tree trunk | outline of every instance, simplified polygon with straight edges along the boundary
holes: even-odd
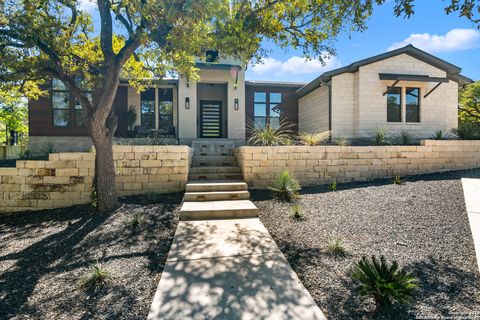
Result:
[[[96,150],[95,165],[95,176],[94,187],[96,188],[97,196],[97,210],[100,212],[106,212],[111,211],[119,207],[115,184],[116,176],[113,157],[112,139],[113,133],[103,124],[95,119],[89,119],[89,133]]]

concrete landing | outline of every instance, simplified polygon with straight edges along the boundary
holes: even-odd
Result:
[[[246,218],[257,217],[258,213],[258,208],[249,200],[230,200],[226,201],[215,201],[193,202],[184,202],[180,210],[180,220],[194,220],[217,219],[229,219]]]
[[[203,221],[180,221],[172,245],[163,273],[148,316],[148,320],[171,319],[226,319],[230,320],[241,319],[300,319],[309,320],[326,318],[304,287],[263,225],[258,218],[246,219],[213,220]]]
[[[462,181],[466,206],[473,238],[476,252],[477,260],[477,264],[480,271],[480,179],[471,179],[463,178]]]

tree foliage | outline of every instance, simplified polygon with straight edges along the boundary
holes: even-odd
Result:
[[[460,121],[465,122],[473,122],[480,123],[480,81],[478,81],[473,83],[466,86],[459,91],[459,115]]]

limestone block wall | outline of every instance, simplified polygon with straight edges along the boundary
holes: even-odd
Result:
[[[236,155],[245,180],[253,188],[261,189],[271,184],[276,175],[284,170],[288,170],[304,185],[328,184],[335,182],[365,181],[377,178],[422,174],[454,170],[467,169],[480,167],[480,141],[449,141],[423,140],[420,146],[350,146],[346,147],[334,146],[317,146],[313,147],[303,146],[257,147],[246,146],[237,148]]]
[[[321,87],[300,98],[298,103],[299,105],[299,132],[323,132],[329,130],[329,90],[328,86],[321,86]]]
[[[29,210],[37,210],[89,203],[91,199],[92,185],[95,167],[95,152],[86,152],[84,153],[58,153],[50,154],[48,161],[27,160],[23,161],[17,161],[15,168],[0,168],[0,212],[9,212]],[[117,174],[116,185],[119,196],[132,195],[152,192],[163,193],[182,191],[187,181],[192,152],[190,147],[186,146],[114,146],[114,158]]]

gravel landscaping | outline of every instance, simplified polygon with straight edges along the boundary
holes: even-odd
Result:
[[[146,319],[171,243],[178,220],[178,208],[183,194],[125,198],[121,208],[110,214],[101,214],[93,213],[89,205],[60,209],[0,215],[0,319]],[[113,280],[110,285],[96,292],[87,292],[80,290],[79,280],[92,266],[97,264],[111,272]],[[135,213],[139,214],[143,213],[144,221],[138,228],[133,228],[131,222]]]
[[[261,219],[316,302],[329,319],[378,319],[382,318],[409,319],[413,318],[436,319],[450,317],[466,319],[480,319],[480,274],[476,263],[474,247],[465,206],[460,177],[480,178],[480,169],[466,171],[461,171],[404,178],[401,185],[394,185],[391,180],[381,180],[368,183],[339,184],[337,192],[330,192],[326,186],[304,188],[299,203],[304,217],[298,221],[290,217],[292,204],[272,200],[268,192],[262,191],[251,192],[255,203],[259,207]],[[350,272],[355,263],[361,256],[384,255],[389,261],[396,260],[419,279],[421,286],[414,298],[415,303],[408,308],[397,309],[389,315],[376,313],[373,299],[359,297],[354,293]],[[347,252],[346,257],[334,257],[327,250],[328,243],[337,238],[342,239]]]

